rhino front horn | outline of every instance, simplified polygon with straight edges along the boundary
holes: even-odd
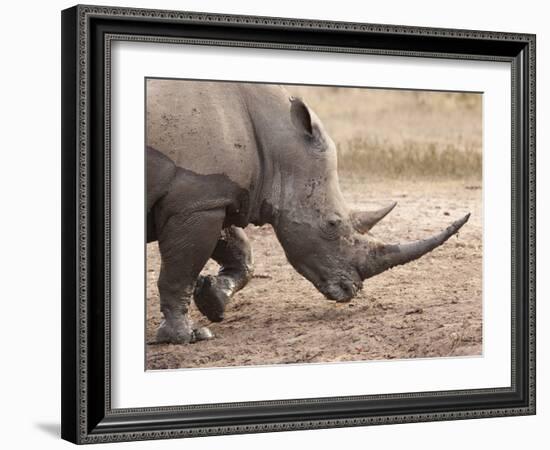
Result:
[[[443,231],[436,235],[426,239],[404,244],[391,244],[377,243],[373,246],[372,243],[367,244],[367,248],[363,255],[363,260],[359,265],[359,270],[362,280],[367,279],[393,267],[404,264],[417,259],[441,245],[453,235],[457,233],[462,226],[469,220],[470,213],[453,223]]]
[[[394,209],[398,202],[394,202],[388,206],[378,210],[374,211],[355,211],[351,213],[352,222],[354,227],[359,233],[364,234],[368,232],[372,227],[382,219],[390,212]]]

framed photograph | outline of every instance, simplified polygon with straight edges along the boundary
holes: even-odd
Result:
[[[76,444],[535,414],[535,35],[91,6],[76,6],[62,13],[62,437]]]

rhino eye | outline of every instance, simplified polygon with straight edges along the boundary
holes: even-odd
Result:
[[[339,227],[342,221],[342,219],[339,214],[332,214],[326,219],[326,223],[329,228],[334,228]]]
[[[329,240],[333,240],[338,238],[342,221],[338,216],[327,219],[322,223],[321,228],[324,237]]]

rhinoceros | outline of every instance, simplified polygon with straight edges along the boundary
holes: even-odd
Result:
[[[161,263],[158,285],[163,319],[157,331],[156,342],[189,343],[214,337],[207,328],[194,328],[187,312],[193,297],[199,310],[212,321],[222,321],[228,300],[251,279],[253,269],[251,248],[243,228],[250,224],[272,226],[290,264],[328,299],[343,302],[351,300],[362,288],[363,281],[396,266],[410,262],[438,247],[458,231],[469,218],[469,213],[439,233],[426,239],[404,244],[387,244],[370,236],[369,230],[393,208],[395,203],[377,211],[353,211],[346,206],[339,186],[336,149],[319,118],[303,100],[292,96],[282,86],[262,84],[149,79],[146,86],[147,220],[147,242],[158,241]],[[201,271],[210,258],[220,264],[218,276],[202,276]]]

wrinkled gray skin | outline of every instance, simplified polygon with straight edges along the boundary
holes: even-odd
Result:
[[[251,223],[256,225],[271,224],[292,266],[307,279],[328,299],[342,302],[351,300],[362,287],[362,281],[397,265],[409,262],[436,248],[459,230],[470,215],[455,222],[439,234],[425,240],[402,245],[385,244],[365,233],[396,205],[378,211],[367,212],[349,211],[339,187],[335,146],[315,113],[300,99],[292,98],[284,88],[272,85],[235,83],[217,83],[162,80],[147,80],[147,175],[148,241],[158,240],[162,263],[158,283],[163,320],[157,332],[157,342],[187,343],[213,337],[207,329],[194,329],[188,315],[188,307],[193,296],[201,312],[214,321],[222,321],[225,306],[233,294],[246,285],[252,275],[252,251],[242,228]],[[217,276],[200,277],[200,271],[211,257],[222,266]]]

